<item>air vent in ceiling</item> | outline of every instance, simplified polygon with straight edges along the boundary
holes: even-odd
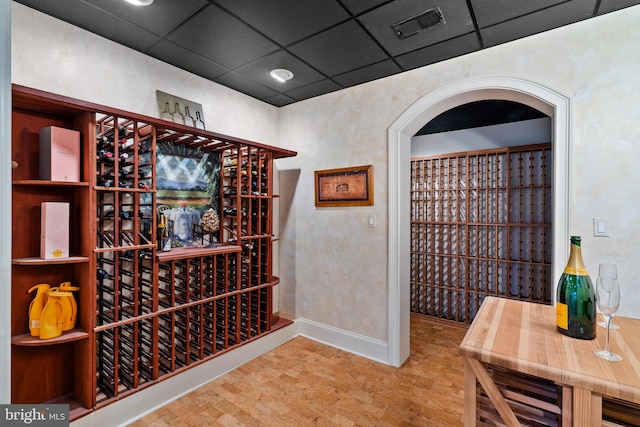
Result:
[[[406,19],[391,26],[393,30],[398,37],[401,40],[417,34],[427,28],[445,23],[445,21],[439,6],[438,8],[430,9],[416,16]]]

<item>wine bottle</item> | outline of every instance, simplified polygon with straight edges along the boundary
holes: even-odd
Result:
[[[103,134],[98,134],[96,137],[97,144],[99,149],[101,149],[113,147],[114,144],[113,139],[113,135]]]
[[[120,139],[126,139],[130,138],[132,134],[126,126],[122,125],[118,125],[118,134]]]
[[[596,304],[594,287],[583,262],[581,250],[581,238],[577,236],[571,236],[570,255],[566,266],[557,286],[556,313],[557,330],[561,333],[574,338],[593,340],[596,336]]]
[[[106,180],[115,177],[115,173],[113,170],[110,170],[106,171],[98,176],[99,180]]]
[[[115,277],[105,270],[101,268],[97,268],[97,276],[98,280],[111,279],[112,279]]]
[[[99,150],[97,153],[97,160],[104,161],[113,161],[113,153],[109,151],[103,150]]]

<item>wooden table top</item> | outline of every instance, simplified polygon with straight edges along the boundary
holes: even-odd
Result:
[[[561,384],[583,388],[602,395],[640,403],[640,319],[614,317],[613,323],[619,325],[620,329],[610,331],[610,349],[623,357],[622,362],[610,362],[596,356],[592,351],[604,348],[607,330],[597,326],[597,338],[593,340],[581,340],[568,337],[556,331],[555,307],[487,296],[459,348],[459,355],[527,374],[551,380]]]

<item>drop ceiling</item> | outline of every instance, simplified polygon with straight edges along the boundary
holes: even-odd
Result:
[[[278,107],[473,52],[640,3],[640,0],[324,0],[157,0],[147,7],[134,6],[122,0],[15,0],[22,4],[200,76]],[[431,9],[439,10],[445,21],[401,40],[391,26]],[[294,72],[294,78],[282,84],[270,77],[268,72],[278,67]]]

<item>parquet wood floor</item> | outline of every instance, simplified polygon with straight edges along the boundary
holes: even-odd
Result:
[[[133,423],[131,427],[240,426],[432,426],[445,427],[462,425],[463,405],[463,363],[457,349],[466,331],[466,327],[434,321],[419,315],[411,315],[411,351],[409,359],[398,369],[324,345],[303,337],[298,337],[186,395]]]

